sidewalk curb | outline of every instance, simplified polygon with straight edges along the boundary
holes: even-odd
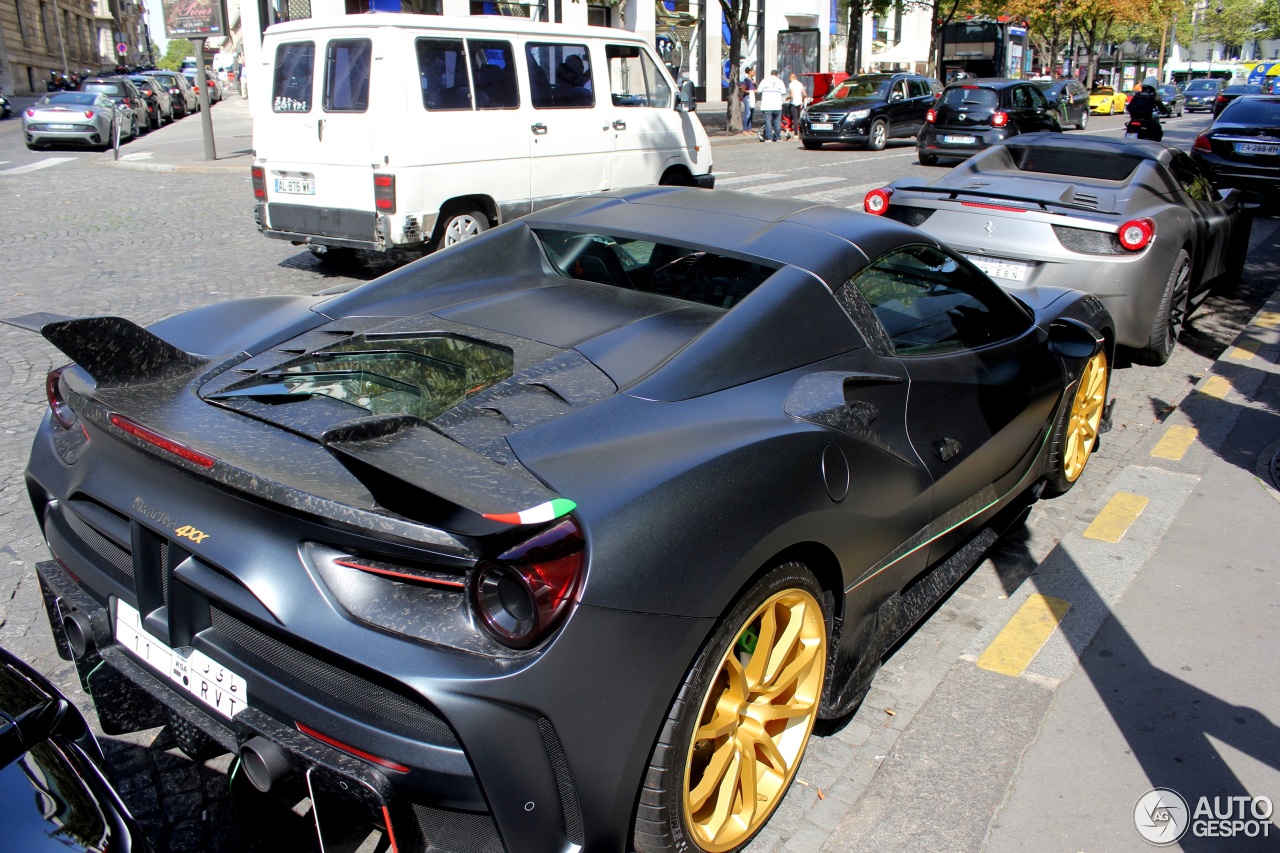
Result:
[[[248,157],[244,162],[233,164],[215,161],[199,163],[185,164],[117,160],[105,155],[90,161],[96,166],[157,173],[181,173],[204,174],[226,173],[243,174],[249,167]]]

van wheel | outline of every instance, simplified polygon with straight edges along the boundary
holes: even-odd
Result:
[[[432,252],[447,247],[474,237],[489,229],[490,225],[487,215],[480,211],[469,207],[465,206],[448,209],[437,225],[432,247]]]

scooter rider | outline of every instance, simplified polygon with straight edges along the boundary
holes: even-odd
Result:
[[[1140,92],[1131,97],[1127,109],[1130,117],[1129,128],[1136,124],[1139,138],[1157,141],[1161,140],[1164,133],[1157,116],[1163,109],[1154,77],[1150,77],[1143,81]]]

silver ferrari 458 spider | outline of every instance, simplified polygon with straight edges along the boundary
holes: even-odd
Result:
[[[1157,365],[1169,359],[1188,314],[1213,288],[1233,285],[1242,271],[1257,198],[1234,190],[1216,190],[1190,156],[1173,147],[1154,142],[1037,133],[1021,135],[974,157],[931,184],[907,177],[866,195],[865,210],[918,227],[962,254],[1012,293],[1048,286],[1077,288],[1097,295],[1115,319],[1119,344],[1130,349],[1136,361]]]

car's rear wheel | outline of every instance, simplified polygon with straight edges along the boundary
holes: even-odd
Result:
[[[1109,386],[1110,367],[1105,350],[1100,350],[1085,365],[1069,405],[1064,405],[1054,428],[1045,475],[1046,494],[1051,497],[1063,494],[1071,488],[1082,474],[1090,456],[1096,448]]]
[[[823,144],[822,142],[815,140],[802,140],[802,143],[805,149],[810,150],[817,150],[821,148]]]
[[[1147,365],[1158,366],[1164,364],[1172,354],[1189,312],[1189,299],[1192,275],[1192,265],[1189,253],[1183,248],[1177,255],[1164,290],[1160,305],[1153,320],[1152,330],[1147,346],[1137,352],[1137,360]]]
[[[453,245],[475,237],[489,229],[489,219],[483,212],[467,205],[461,205],[446,209],[438,224],[432,246],[433,251]]]
[[[714,853],[737,850],[756,834],[778,807],[793,779],[817,717],[827,662],[827,621],[821,588],[804,565],[792,562],[773,569],[743,595],[720,622],[690,668],[674,700],[653,751],[638,805],[634,834],[635,848],[642,853],[665,851],[704,851]]]
[[[1076,128],[1080,130],[1085,130],[1088,126],[1090,114],[1089,110],[1087,108],[1081,111],[1080,119],[1076,123]]]
[[[867,149],[875,151],[879,151],[884,149],[888,138],[887,123],[882,119],[876,119],[871,126],[867,144]]]

